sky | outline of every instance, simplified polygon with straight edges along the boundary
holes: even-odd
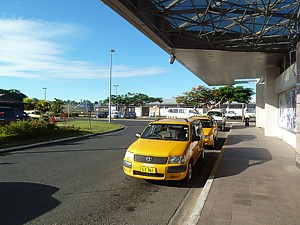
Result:
[[[169,55],[124,19],[99,0],[16,0],[0,0],[0,88],[5,90],[16,89],[30,98],[45,99],[52,101],[55,99],[80,101],[87,100],[93,102],[106,99],[109,95],[109,83],[110,65],[112,65],[111,93],[114,94],[123,95],[129,92],[146,94],[151,97],[170,99],[190,90],[194,87],[206,85],[205,83],[179,63],[175,61],[173,65],[169,64]],[[254,85],[244,86],[255,89]],[[110,49],[116,50],[110,54]]]

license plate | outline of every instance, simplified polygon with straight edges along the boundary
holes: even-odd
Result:
[[[141,172],[148,173],[156,173],[156,168],[152,167],[141,167]]]

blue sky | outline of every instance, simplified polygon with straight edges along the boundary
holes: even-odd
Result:
[[[0,89],[15,89],[19,90],[30,98],[44,99],[46,89],[47,101],[56,98],[64,100],[88,100],[92,102],[102,100],[108,97],[109,87],[110,49],[114,49],[112,68],[112,94],[141,93],[146,94],[151,97],[172,98],[205,83],[176,61],[173,65],[169,64],[169,55],[157,46],[130,24],[99,0],[86,1],[74,0],[0,0]],[[116,89],[115,85],[119,85]]]

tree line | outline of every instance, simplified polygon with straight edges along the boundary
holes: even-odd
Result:
[[[245,103],[249,103],[254,92],[252,88],[244,88],[243,86],[239,86],[227,85],[228,86],[215,87],[211,88],[203,86],[193,87],[190,91],[184,92],[176,97],[173,97],[179,105],[181,103],[183,104],[196,107],[206,107],[209,109],[216,108],[227,102],[229,103],[234,102]],[[7,93],[13,98],[17,100],[23,101],[25,109],[36,109],[45,112],[51,111],[55,113],[60,113],[64,111],[64,105],[69,104],[88,104],[92,104],[90,101],[86,100],[83,102],[78,103],[78,102],[68,100],[64,101],[60,99],[55,98],[54,101],[40,100],[33,98],[29,98],[18,90],[13,89],[9,90],[0,89],[0,93]],[[125,113],[130,106],[142,106],[148,103],[155,102],[163,102],[162,98],[149,97],[148,95],[140,93],[129,93],[122,95],[112,95],[111,100],[112,104],[116,104],[125,108]],[[106,98],[103,102],[103,106],[108,106],[109,102],[109,98]],[[93,103],[98,105],[98,102]]]

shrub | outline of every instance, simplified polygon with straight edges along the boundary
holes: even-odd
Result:
[[[13,122],[8,125],[2,126],[0,128],[0,143],[5,143],[8,141],[17,140],[36,137],[51,136],[56,136],[63,135],[67,136],[69,132],[70,133],[79,132],[79,128],[77,128],[73,126],[66,126],[58,127],[56,124],[50,123],[47,121],[42,120],[36,121],[21,121]]]

